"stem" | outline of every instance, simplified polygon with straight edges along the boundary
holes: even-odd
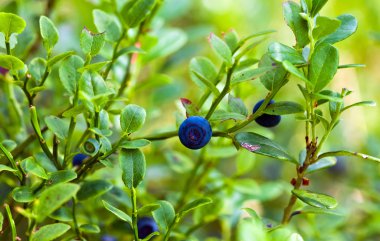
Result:
[[[113,50],[113,53],[111,62],[103,74],[104,81],[105,80],[107,79],[110,72],[113,66],[113,65],[117,59],[117,52],[120,44],[124,38],[126,34],[127,30],[125,29],[124,29],[121,36],[115,46]]]
[[[7,55],[11,55],[11,53],[10,42],[6,41],[5,40],[6,47],[6,51]]]
[[[132,225],[135,241],[139,241],[141,239],[139,239],[137,223],[137,217],[138,219],[137,212],[137,203],[136,190],[133,186],[131,190],[132,206]]]
[[[81,234],[79,228],[76,217],[76,202],[75,198],[72,198],[73,205],[72,208],[72,213],[74,225],[74,229],[76,233],[78,239],[79,237],[82,240]]]
[[[4,204],[8,218],[9,223],[11,228],[12,234],[12,241],[16,241],[16,234],[17,236],[16,231],[15,222],[14,222],[10,208],[8,204]]]
[[[215,86],[220,83],[220,82],[223,78],[224,73],[226,65],[223,63],[220,68],[217,76],[215,80],[214,79]],[[198,107],[200,110],[210,95],[211,94],[211,90],[207,89],[206,91],[201,98],[198,104]]]

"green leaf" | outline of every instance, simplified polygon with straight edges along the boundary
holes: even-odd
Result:
[[[105,32],[105,39],[108,41],[115,42],[119,40],[121,36],[121,32],[122,32],[120,24],[115,16],[107,13],[99,9],[95,9],[92,13],[93,14],[94,22],[98,32]]]
[[[146,113],[145,109],[139,106],[133,104],[129,104],[122,110],[120,118],[120,125],[122,129],[125,133],[132,133],[140,129],[144,123],[146,117]]]
[[[87,233],[100,233],[100,229],[98,225],[94,224],[82,224],[79,228],[82,232]]]
[[[49,215],[60,207],[66,202],[72,198],[76,194],[79,189],[79,185],[71,183],[60,183],[50,187],[46,189],[42,192],[40,196],[35,202],[34,208],[33,210],[36,217],[37,222],[41,222]]]
[[[143,139],[139,139],[135,140],[127,140],[123,141],[120,145],[121,148],[128,149],[136,149],[141,148],[147,146],[151,143],[149,140]]]
[[[312,9],[311,7],[310,13],[311,17],[313,17],[317,15],[322,8],[327,2],[329,0],[312,0]]]
[[[319,208],[317,208],[310,206],[306,206],[300,210],[300,214],[323,214],[339,216],[343,216],[344,215],[340,213],[332,210],[328,210]]]
[[[287,83],[287,78],[286,80],[287,71],[281,66],[283,65],[279,65],[271,59],[270,55],[268,53],[264,55],[263,56],[260,61],[258,66],[261,68],[265,67],[269,67],[273,68],[273,70],[268,72],[261,76],[260,75],[260,80],[266,89],[270,91],[274,91],[279,89]]]
[[[307,79],[301,71],[291,63],[288,61],[286,60],[282,62],[283,69],[284,68],[290,73],[296,77],[300,79],[310,86],[312,86],[311,82]]]
[[[247,117],[241,114],[232,112],[228,112],[223,110],[216,110],[212,115],[210,119],[210,121],[218,121],[235,120],[243,120],[247,119]]]
[[[194,74],[197,78],[197,79],[201,81],[201,83],[214,93],[214,95],[218,96],[220,93],[219,91],[214,84],[207,79],[205,77],[198,73],[193,71],[192,74]]]
[[[72,210],[72,208],[66,207],[61,207],[52,213],[49,217],[62,222],[69,222],[73,221]]]
[[[263,67],[246,69],[245,69],[241,71],[237,72],[234,73],[231,80],[231,86],[234,86],[243,82],[247,81],[252,80],[261,76],[271,71],[274,71],[275,68],[271,66],[265,67],[267,66]]]
[[[6,42],[10,42],[10,39],[11,35],[15,33],[18,34],[22,33],[26,26],[26,23],[24,19],[14,14],[10,13],[0,12],[0,32],[4,33],[5,39]]]
[[[343,108],[342,111],[344,111],[350,108],[358,106],[368,106],[372,107],[376,106],[376,102],[372,101],[360,101],[362,102],[358,102],[350,105]]]
[[[269,139],[263,136],[250,132],[243,132],[235,135],[235,139],[241,146],[249,151],[262,155],[267,156],[281,160],[288,161],[293,163],[298,164],[295,158],[292,157],[283,150],[283,148],[276,143]]]
[[[338,150],[340,151],[336,151],[328,152],[324,153],[318,156],[318,159],[321,159],[330,156],[350,156],[359,157],[366,160],[372,160],[370,161],[380,162],[380,158],[374,157],[366,154],[355,152],[348,151],[342,150]]]
[[[80,45],[84,53],[93,56],[99,53],[105,43],[105,33],[93,33],[85,27],[82,31],[80,38]]]
[[[143,54],[147,53],[143,50],[135,46],[128,46],[130,47],[123,48],[119,51],[116,53],[115,58],[116,59],[123,55],[129,54],[132,53],[136,53]]]
[[[74,95],[77,89],[79,78],[80,80],[81,74],[76,70],[78,69],[82,67],[83,67],[84,63],[83,59],[78,56],[74,55],[69,57],[61,63],[61,65],[59,69],[59,76],[63,86],[71,95]]]
[[[21,166],[26,173],[29,173],[34,175],[43,179],[48,179],[48,177],[43,167],[38,163],[37,162],[34,157],[28,157],[21,162]]]
[[[33,201],[35,197],[34,196],[33,191],[30,187],[26,186],[22,186],[20,187],[15,187],[17,188],[13,189],[12,194],[13,199],[17,202],[24,203],[32,202]]]
[[[185,155],[179,152],[175,151],[170,151],[168,150],[164,152],[165,159],[166,159],[170,168],[176,172],[181,173],[185,173],[193,169],[194,164],[192,159]]]
[[[0,174],[2,171],[17,172],[17,170],[2,164],[0,164]]]
[[[16,226],[12,216],[12,213],[8,204],[6,203],[4,204],[6,211],[9,223],[12,233],[12,240],[16,241],[17,232],[16,234],[17,229],[16,231]]]
[[[335,43],[343,40],[347,38],[356,32],[358,26],[358,22],[356,18],[353,16],[348,14],[344,14],[337,17],[337,19],[341,21],[341,24],[337,30],[333,33],[321,39],[317,42],[317,45],[324,43],[334,44]]]
[[[68,51],[57,55],[52,58],[49,59],[47,63],[47,66],[51,68],[54,65],[60,61],[64,60],[69,57],[75,54],[75,52],[73,51]]]
[[[45,59],[41,58],[34,58],[30,63],[28,66],[29,72],[31,74],[32,78],[38,81],[40,81],[42,78],[45,72],[47,67],[47,63]]]
[[[59,139],[64,140],[66,139],[68,135],[68,131],[69,127],[67,123],[66,123],[61,119],[55,116],[49,116],[45,117],[45,122],[47,126]]]
[[[243,179],[237,179],[233,181],[232,186],[233,190],[236,190],[236,192],[239,192],[243,194],[251,194],[257,192],[257,191],[259,188],[259,187],[256,181],[255,181],[251,179],[245,178]]]
[[[313,83],[314,87],[314,92],[318,92],[324,88],[333,78],[337,70],[339,63],[339,57],[338,50],[334,47],[329,44],[320,44],[315,50],[311,57],[309,68],[309,80]]]
[[[240,149],[238,155],[236,159],[236,175],[239,175],[247,173],[254,167],[255,161],[255,155],[251,155],[250,152],[245,149]]]
[[[298,189],[294,190],[292,190],[292,193],[299,199],[305,203],[309,205],[314,207],[327,209],[331,209],[335,208],[338,204],[336,200],[332,197],[324,194],[316,193],[310,191]]]
[[[77,198],[80,202],[87,199],[96,197],[102,195],[107,192],[111,189],[113,185],[107,181],[103,180],[93,180],[89,181],[85,181],[81,186],[77,194]]]
[[[315,40],[317,40],[334,32],[338,29],[341,24],[340,20],[336,19],[334,19],[322,16],[318,16],[316,20],[316,26],[313,30],[312,34]]]
[[[49,173],[47,183],[47,185],[55,185],[55,184],[68,182],[75,179],[77,176],[76,172],[72,170],[60,170],[55,172]]]
[[[236,113],[246,116],[248,116],[248,111],[244,103],[240,98],[236,98],[230,94],[229,93],[228,100],[228,107],[230,111]]]
[[[231,51],[232,52],[233,52],[238,48],[239,44],[239,37],[236,31],[232,29],[233,30],[228,31],[223,37],[224,37],[224,41],[226,42],[229,47]]]
[[[160,208],[159,208],[154,211],[153,212],[153,216],[156,222],[159,226],[161,230],[161,233],[166,233],[171,225],[175,218],[175,211],[172,205],[167,201],[161,200],[157,202],[160,206]]]
[[[133,28],[137,26],[146,18],[153,7],[155,3],[155,0],[135,0],[137,1],[132,1],[130,5],[127,3],[124,7],[121,12],[122,18],[123,16],[125,23],[129,26],[127,27]]]
[[[247,212],[250,216],[252,218],[256,220],[256,222],[260,223],[261,222],[261,218],[259,216],[256,212],[256,211],[250,208],[243,208],[243,210]]]
[[[312,0],[301,0],[300,3],[301,1],[301,5],[303,12],[307,13],[311,13],[310,12],[312,8]]]
[[[232,63],[232,53],[230,49],[226,43],[221,39],[217,36],[215,34],[211,33],[209,37],[209,41],[213,50],[222,60],[226,62],[227,65],[231,65]]]
[[[367,66],[364,64],[343,64],[345,65],[340,65],[339,64],[338,69],[353,68],[363,68]]]
[[[159,207],[160,209],[160,205],[158,204],[148,204],[138,209],[138,212],[137,210],[139,216],[145,215],[149,214],[150,216],[150,213],[158,209]]]
[[[41,16],[39,20],[40,30],[43,42],[43,44],[48,53],[50,54],[51,51],[58,41],[59,40],[59,36],[58,31],[55,26],[53,22],[47,17],[45,16]]]
[[[327,168],[335,165],[337,161],[336,158],[327,157],[319,160],[315,163],[311,165],[307,168],[306,173],[310,173]]]
[[[209,204],[212,203],[212,199],[208,198],[199,198],[183,206],[179,212],[179,216],[181,217],[185,215],[187,213],[195,209]]]
[[[92,71],[97,72],[99,71],[108,64],[112,63],[110,62],[112,61],[101,61],[103,62],[99,62],[91,64],[86,65],[82,67],[77,70],[78,72],[82,73],[86,71]]]
[[[288,1],[283,4],[283,12],[287,25],[290,27],[294,34],[296,39],[296,44],[298,48],[302,48],[308,44],[309,43],[308,32],[308,26],[307,21],[300,16],[301,10],[300,6],[296,3],[291,1]]]
[[[6,69],[15,71],[24,69],[24,64],[19,58],[12,56],[8,55],[0,54],[0,67],[2,67]]]
[[[304,110],[303,106],[297,103],[289,101],[279,101],[281,102],[276,102],[266,107],[263,112],[267,114],[274,115],[284,115],[297,113],[302,112],[304,112]]]
[[[215,66],[208,58],[204,57],[196,57],[192,59],[191,58],[189,70],[190,68],[190,76],[194,83],[198,85],[200,87],[204,89],[209,88],[207,84],[203,83],[205,81],[202,79],[198,78],[196,74],[194,73],[197,73],[210,83],[213,87],[218,74]]]
[[[293,64],[304,64],[305,60],[302,54],[293,48],[277,42],[276,42],[269,44],[268,51],[269,55],[270,53],[271,58],[277,61],[278,62],[282,62],[286,60]]]
[[[138,149],[122,149],[120,154],[119,157],[119,162],[122,172],[122,178],[124,183],[129,189],[136,188],[144,178],[146,169],[146,164],[144,154]]]
[[[0,212],[0,231],[1,233],[2,229],[4,218],[3,214]]]
[[[52,224],[46,225],[40,228],[37,232],[32,235],[31,241],[49,241],[54,240],[61,236],[65,233],[71,228],[70,225],[62,223],[54,223],[56,224]]]
[[[113,206],[107,202],[103,200],[102,200],[104,207],[109,211],[115,215],[120,219],[127,222],[132,225],[132,219],[129,215],[117,208]]]

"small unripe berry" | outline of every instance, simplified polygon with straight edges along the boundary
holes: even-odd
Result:
[[[158,227],[154,219],[150,217],[143,217],[139,219],[137,223],[138,231],[138,237],[141,239],[143,239],[150,235],[151,233],[159,231]]]
[[[88,156],[84,154],[80,153],[80,154],[75,155],[72,160],[72,165],[74,166],[78,166],[82,165],[84,158],[85,160]]]
[[[281,120],[281,116],[280,115],[276,115],[262,114],[262,115],[258,117],[255,119],[256,123],[264,127],[273,127],[279,124]],[[263,104],[264,100],[264,99],[256,103],[256,104],[253,109],[253,113],[255,113],[260,107]],[[275,102],[272,100],[268,103],[267,107]]]
[[[198,116],[191,116],[182,123],[179,128],[178,135],[180,140],[183,145],[191,149],[199,149],[205,146],[210,140],[212,135],[212,131],[210,123],[205,118]]]

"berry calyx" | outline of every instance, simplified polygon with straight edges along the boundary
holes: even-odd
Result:
[[[199,149],[205,146],[210,140],[212,135],[212,131],[210,123],[205,118],[198,116],[191,116],[182,123],[179,128],[178,135],[180,140],[183,145],[190,149]]]
[[[157,225],[153,218],[149,217],[143,217],[139,219],[137,223],[138,231],[138,237],[141,239],[143,239],[150,235],[151,233],[156,232],[159,230]]]
[[[80,154],[75,155],[72,160],[72,165],[74,166],[78,166],[82,165],[84,159],[85,159],[90,156],[88,156],[84,154],[80,153]]]
[[[281,116],[280,115],[276,115],[262,114],[262,115],[258,117],[255,119],[256,123],[264,127],[269,127],[267,128],[273,127],[279,124],[281,120]],[[255,113],[260,107],[263,104],[264,100],[264,99],[256,103],[253,109],[253,113]],[[272,100],[271,99],[267,106],[272,105],[270,104],[276,103]]]

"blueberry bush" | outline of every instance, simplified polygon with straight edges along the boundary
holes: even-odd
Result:
[[[344,143],[351,126],[343,123],[346,112],[353,112],[362,106],[376,106],[374,101],[352,101],[351,95],[356,90],[346,87],[339,72],[366,66],[349,62],[340,56],[340,41],[348,42],[359,26],[355,16],[345,13],[338,16],[324,16],[323,9],[329,5],[328,0],[286,1],[282,3],[283,19],[276,15],[291,31],[293,37],[278,41],[272,29],[242,33],[232,29],[222,34],[205,26],[192,24],[195,19],[204,17],[191,9],[191,1],[157,0],[131,0],[63,1],[50,0],[45,1],[6,1],[0,12],[0,114],[0,200],[2,207],[0,214],[0,239],[41,241],[60,240],[208,240],[264,241],[335,240],[376,240],[380,233],[376,228],[380,215],[378,192],[378,165],[380,161],[374,148],[366,148],[370,156]],[[355,189],[343,192],[366,203],[359,218],[365,225],[348,220],[350,205],[337,190],[350,186]],[[366,162],[367,177],[361,182],[361,176],[352,174],[357,159]],[[72,11],[79,15],[73,20],[64,16]],[[350,232],[354,224],[357,232]]]

